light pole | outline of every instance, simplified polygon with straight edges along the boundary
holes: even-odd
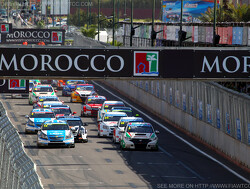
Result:
[[[126,12],[126,0],[124,0],[124,18],[125,20],[127,15]]]
[[[112,44],[114,47],[114,42],[115,28],[115,0],[113,0],[113,33],[111,34],[113,34],[112,38],[113,38]]]
[[[215,46],[219,43],[220,37],[219,35],[216,35],[216,20],[217,20],[216,16],[216,12],[217,4],[216,0],[214,0],[214,15],[213,30],[213,46]]]
[[[132,46],[132,37],[133,39],[132,31],[134,31],[133,22],[133,0],[131,0],[131,28],[130,32],[131,30],[130,35],[130,46]]]
[[[99,41],[100,27],[101,22],[105,21],[105,20],[113,18],[111,17],[113,16],[108,16],[110,17],[107,17],[101,20],[99,20],[99,19],[98,17],[99,22],[98,20],[98,41]],[[100,15],[99,16],[100,18]]]
[[[181,0],[181,8],[180,23],[180,29],[178,33],[179,41],[179,46],[183,45],[182,44],[182,40],[187,36],[182,36],[184,35],[182,31],[182,27],[183,13],[183,0]]]
[[[100,26],[100,0],[98,0],[98,40],[99,42],[99,38]]]
[[[155,12],[155,0],[153,0],[152,11],[152,24],[151,39],[151,45],[153,48],[154,44],[154,40],[156,33],[155,35],[154,26]]]
[[[89,0],[88,0],[87,13],[87,30],[89,26]]]

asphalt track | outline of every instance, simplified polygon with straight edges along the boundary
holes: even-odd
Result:
[[[143,112],[141,115],[145,120],[153,124],[155,128],[160,131],[159,138],[159,144],[160,148],[159,152],[142,150],[135,150],[121,151],[118,145],[114,145],[110,138],[97,138],[97,129],[96,118],[83,118],[83,121],[88,123],[87,127],[89,140],[89,143],[77,143],[75,148],[37,148],[36,143],[37,138],[35,134],[25,134],[24,131],[26,120],[25,116],[32,110],[32,106],[28,104],[28,99],[11,99],[10,95],[2,94],[1,99],[13,124],[17,129],[23,141],[26,151],[37,166],[37,171],[41,179],[43,186],[50,189],[59,188],[71,189],[72,188],[104,188],[102,189],[119,188],[123,189],[132,188],[197,188],[201,189],[214,188],[250,188],[249,182],[250,175],[246,172],[200,144],[194,141],[167,123],[151,114],[151,113],[122,96],[117,92],[102,84],[98,81],[96,86],[99,94],[106,96],[108,100],[119,100],[118,97],[123,99],[134,107],[138,113]],[[59,91],[58,96],[75,111],[80,115],[81,103],[70,103],[70,97],[61,97],[61,91]],[[186,141],[218,161],[216,162],[185,143],[180,138]],[[180,137],[179,139],[161,126],[163,126],[170,130]],[[109,91],[118,96],[113,96]],[[156,123],[151,120],[156,120]],[[103,87],[102,89],[98,85]]]

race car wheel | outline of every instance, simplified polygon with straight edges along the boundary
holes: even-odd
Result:
[[[70,102],[73,102],[72,99],[73,98],[70,98]]]
[[[75,148],[75,144],[74,144],[69,147],[71,148]]]

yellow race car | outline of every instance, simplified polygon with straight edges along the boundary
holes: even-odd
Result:
[[[84,102],[88,96],[90,96],[97,95],[97,91],[96,93],[94,86],[91,84],[77,84],[75,88],[72,92],[71,95],[71,100],[69,101],[74,102]]]

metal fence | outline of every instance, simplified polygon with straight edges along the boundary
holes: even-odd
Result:
[[[219,46],[250,46],[250,23],[217,23],[216,32],[220,37]],[[213,46],[213,27],[212,23],[183,23],[182,30],[187,32],[187,37],[188,39],[183,42],[183,46]],[[177,23],[155,23],[154,30],[159,33],[157,35],[155,46],[178,46],[178,32],[180,29],[180,25]],[[140,47],[147,47],[151,45],[151,37],[152,27],[151,23],[134,23],[134,27],[138,26],[133,37],[133,46]],[[122,42],[124,46],[130,46],[130,33],[131,28],[130,23],[123,22],[123,31],[122,35],[116,35],[117,41]]]
[[[3,189],[29,189],[27,188],[38,189],[43,188],[39,178],[36,172],[36,166],[28,156],[24,150],[23,144],[17,131],[12,124],[7,116],[2,102],[0,102],[0,115],[1,113],[0,120],[0,188]]]
[[[195,117],[200,120],[205,122],[220,130],[238,140],[250,146],[250,97],[247,95],[239,93],[223,87],[216,83],[210,82],[186,81],[165,80],[161,80],[155,81],[135,80],[137,81],[127,81],[139,88],[170,104]]]

